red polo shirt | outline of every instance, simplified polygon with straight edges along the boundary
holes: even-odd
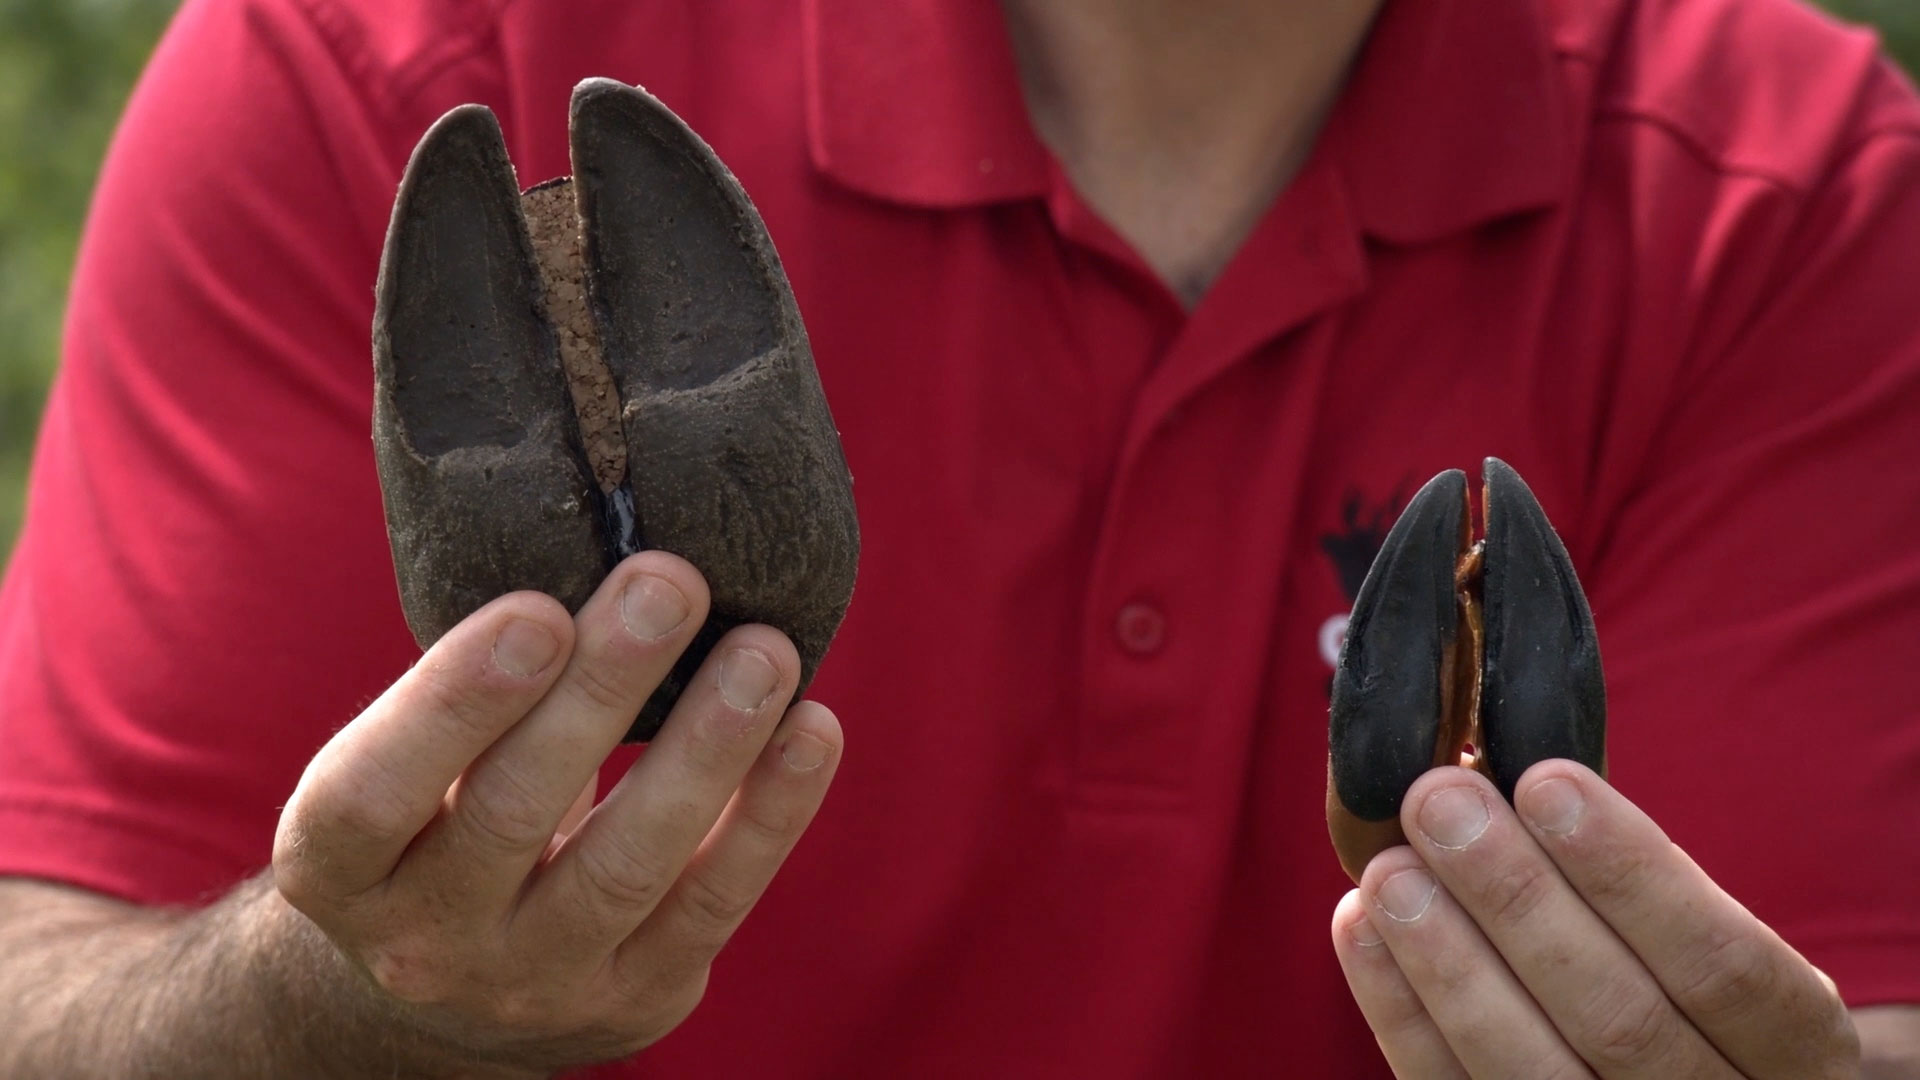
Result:
[[[1429,0],[1389,3],[1316,152],[1197,309],[1188,313],[1074,192],[1030,131],[995,6],[961,2],[200,0],[187,5],[136,96],[107,167],[77,274],[63,366],[41,436],[27,524],[0,598],[0,872],[46,876],[149,902],[202,899],[263,867],[278,809],[313,750],[416,657],[398,608],[369,447],[371,282],[395,184],[411,144],[443,109],[474,100],[498,110],[526,184],[564,172],[568,89],[590,74],[646,84],[706,135],[756,199],[791,272],[855,476],[865,544],[857,599],[816,687],[845,720],[850,753],[827,808],[759,910],[717,963],[706,1003],[681,1030],[610,1077],[1384,1076],[1325,938],[1342,879],[1321,825],[1326,688],[1349,596],[1399,503],[1431,473],[1497,453],[1526,475],[1562,531],[1591,592],[1610,681],[1614,778],[1722,883],[1837,979],[1852,1002],[1919,1001],[1920,699],[1920,104],[1864,35],[1780,0]]]

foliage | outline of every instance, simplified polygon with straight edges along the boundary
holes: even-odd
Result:
[[[37,416],[56,359],[62,306],[75,243],[101,152],[143,60],[174,8],[174,0],[0,0],[0,564],[17,532],[26,463]],[[1843,16],[1880,25],[1891,51],[1915,70],[1920,70],[1920,0],[1828,0],[1827,6]]]
[[[1822,5],[1834,13],[1850,20],[1874,25],[1879,29],[1889,52],[1902,62],[1910,72],[1920,72],[1920,4],[1912,0],[1822,0]]]
[[[26,463],[36,420],[56,358],[65,290],[79,228],[102,151],[142,63],[174,6],[173,0],[0,0],[0,562],[17,531]]]

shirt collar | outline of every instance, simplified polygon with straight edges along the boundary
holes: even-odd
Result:
[[[1436,238],[1500,217],[1557,203],[1568,189],[1574,147],[1554,50],[1536,0],[1387,0],[1316,152],[1331,154],[1360,228],[1386,241],[1409,243]],[[815,168],[850,189],[871,197],[927,208],[957,208],[1045,196],[1050,184],[1049,158],[1028,121],[1011,46],[997,4],[981,0],[805,0],[808,141]]]
[[[805,0],[808,143],[815,167],[855,192],[911,205],[954,208],[1042,196],[1049,189],[1049,155],[1030,128],[1010,42],[997,3],[985,0]]]

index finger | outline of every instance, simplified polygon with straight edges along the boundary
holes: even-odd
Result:
[[[367,890],[387,878],[412,840],[438,813],[448,790],[469,765],[539,701],[557,677],[573,641],[573,623],[559,602],[537,593],[517,593],[492,601],[447,632],[417,663],[323,747],[311,761],[282,815],[273,851],[276,882],[297,906],[300,896],[340,899]]]
[[[1758,1080],[1852,1076],[1858,1047],[1843,1003],[1810,963],[1718,886],[1648,816],[1590,770],[1567,760],[1536,764],[1516,784],[1515,801],[1520,817],[1572,886],[1634,952],[1681,1011],[1745,1075]]]

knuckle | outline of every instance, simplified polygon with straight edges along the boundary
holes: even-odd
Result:
[[[602,902],[630,911],[649,911],[658,904],[673,876],[669,863],[651,847],[614,838],[611,834],[604,833],[578,848],[574,864],[588,894]]]
[[[283,901],[292,908],[318,923],[324,921],[326,916],[340,909],[345,898],[336,895],[340,890],[330,887],[323,862],[308,857],[293,844],[277,844],[270,866],[273,886]]]
[[[1484,884],[1479,891],[1481,906],[1490,921],[1498,925],[1513,926],[1524,924],[1553,893],[1554,884],[1552,872],[1542,865],[1529,861],[1519,860],[1498,869]]]
[[[1632,1069],[1657,1060],[1670,1049],[1680,1033],[1677,1013],[1663,996],[1642,985],[1613,982],[1592,998],[1585,1015],[1579,1023],[1579,1029],[1586,1031],[1590,1062],[1605,1069]]]
[[[688,772],[696,776],[729,773],[755,752],[757,747],[748,743],[745,737],[754,729],[753,719],[736,714],[712,714],[701,716],[683,745],[682,751]]]
[[[466,744],[479,740],[490,742],[503,726],[503,720],[515,718],[504,715],[501,695],[487,693],[481,686],[443,667],[423,667],[418,688],[425,710],[457,743]]]
[[[296,808],[290,808],[283,817],[276,832],[270,862],[275,888],[295,907],[303,907],[302,901],[316,898],[318,882],[315,878],[313,862],[309,856],[311,833],[307,820]]]
[[[411,938],[386,942],[370,950],[364,961],[368,974],[379,989],[398,1002],[415,1007],[431,1007],[445,1005],[455,998],[453,990],[459,981],[448,977],[440,957],[442,951],[428,942]]]
[[[290,901],[316,900],[330,893],[328,868],[339,848],[397,848],[410,838],[413,827],[411,804],[398,782],[378,759],[369,757],[347,769],[332,771],[321,782],[302,785],[284,810],[276,831],[271,856],[276,885]]]
[[[288,905],[309,916],[323,906],[323,891],[310,865],[300,860],[284,858],[277,851],[272,863],[272,878],[275,889]]]
[[[1421,1034],[1434,1023],[1425,1005],[1417,995],[1409,992],[1383,995],[1373,1001],[1371,1025],[1379,1036],[1391,1041],[1404,1036]]]
[[[685,875],[674,891],[680,907],[701,937],[709,941],[723,941],[744,919],[753,906],[756,896],[752,890],[738,887],[735,883],[718,880],[709,872]]]
[[[1749,935],[1736,933],[1710,938],[1683,967],[1677,981],[1675,997],[1691,1013],[1704,1019],[1726,1016],[1766,1000],[1776,988],[1777,972],[1762,944]]]
[[[553,823],[537,794],[509,769],[493,767],[478,775],[475,783],[462,786],[460,798],[456,801],[456,812],[475,836],[494,848],[509,851],[545,846],[553,835]]]
[[[643,704],[642,695],[624,678],[625,670],[620,666],[600,662],[594,657],[583,657],[583,662],[568,672],[563,684],[568,692],[581,707],[594,712],[634,712]]]
[[[1446,949],[1431,957],[1430,981],[1435,993],[1429,999],[1427,986],[1423,985],[1418,992],[1424,1000],[1456,999],[1461,1000],[1478,1000],[1488,993],[1488,969],[1471,950]]]
[[[410,802],[399,780],[377,759],[370,758],[356,765],[351,782],[337,797],[320,800],[311,810],[307,828],[308,835],[337,833],[364,843],[379,845],[395,845],[407,839],[412,824]]]
[[[1611,853],[1611,857],[1596,860],[1583,879],[1581,890],[1595,907],[1618,909],[1636,907],[1651,891],[1648,884],[1654,868],[1654,861],[1647,853],[1626,849]]]
[[[760,800],[742,799],[736,821],[737,826],[747,833],[749,838],[763,847],[780,850],[791,844],[801,830],[802,813],[786,800]]]
[[[370,797],[363,799],[346,799],[326,809],[325,824],[308,830],[309,839],[317,832],[338,833],[365,842],[382,845],[399,843],[405,829],[395,800],[383,799],[369,792]]]

